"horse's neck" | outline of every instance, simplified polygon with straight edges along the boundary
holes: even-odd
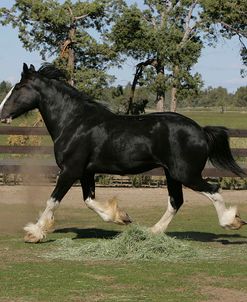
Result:
[[[76,128],[80,125],[87,123],[88,117],[93,118],[95,117],[95,120],[98,124],[104,117],[108,118],[114,114],[99,105],[95,104],[90,104],[90,101],[84,100],[82,95],[81,100],[77,101],[75,97],[67,95],[66,97],[59,91],[51,97],[44,98],[39,109],[46,126],[53,140],[54,141],[64,133],[68,130],[69,131],[73,131],[73,128]]]
[[[40,112],[47,128],[53,140],[53,141],[57,139],[68,125],[69,125],[71,120],[77,115],[80,108],[76,108],[75,104],[71,101],[69,97],[65,97],[59,90],[57,93],[52,95],[52,97],[48,96],[44,97],[39,107]]]

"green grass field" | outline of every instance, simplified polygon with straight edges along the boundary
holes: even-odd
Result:
[[[181,113],[189,117],[198,122],[201,126],[212,125],[217,125],[235,129],[246,129],[247,127],[247,112],[225,112],[224,114],[217,112],[205,112],[207,111],[203,112],[196,111],[192,112],[182,111]]]
[[[145,261],[107,260],[79,260],[74,256],[70,256],[69,260],[46,258],[47,253],[55,254],[61,250],[63,239],[67,238],[75,248],[90,242],[96,242],[104,238],[109,242],[117,233],[123,231],[124,227],[104,223],[93,213],[87,209],[69,208],[59,208],[56,219],[56,232],[49,235],[46,241],[41,244],[25,244],[22,239],[23,234],[19,228],[11,228],[11,223],[16,224],[19,219],[30,217],[37,211],[38,207],[25,204],[14,205],[0,204],[1,217],[11,217],[15,220],[9,222],[10,227],[8,231],[6,227],[0,234],[0,301],[86,301],[90,302],[101,301],[107,302],[144,301],[192,302],[219,301],[229,302],[236,301],[247,301],[247,255],[246,251],[247,241],[246,229],[235,232],[223,230],[219,227],[213,207],[207,203],[200,206],[186,204],[169,227],[168,235],[177,238],[192,248],[203,252],[204,256],[166,261],[151,260]],[[151,226],[165,209],[151,204],[150,207],[132,207],[127,210],[142,225]],[[247,213],[247,204],[240,204],[241,213]],[[246,195],[241,198],[246,201]]]

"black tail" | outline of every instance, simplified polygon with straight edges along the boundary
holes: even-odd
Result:
[[[228,129],[224,127],[219,127],[207,126],[203,128],[205,134],[209,149],[209,159],[214,166],[220,168],[224,168],[222,169],[228,170],[241,177],[247,176],[241,168],[236,162],[233,157],[230,148],[229,144],[229,140]]]

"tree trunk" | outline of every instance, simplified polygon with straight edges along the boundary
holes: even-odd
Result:
[[[164,98],[165,100],[164,94],[160,95],[162,94],[158,95],[157,94],[156,105],[156,111],[159,112],[164,112]]]
[[[136,68],[136,72],[132,83],[131,88],[128,104],[128,106],[126,114],[130,114],[132,113],[133,103],[135,92],[136,86],[140,77],[142,73],[142,68],[138,66],[140,64],[138,64]]]
[[[173,81],[174,81],[171,91],[171,96],[170,111],[175,112],[176,112],[177,108],[177,88],[178,78],[179,70],[179,66],[176,65],[173,70]]]
[[[162,112],[166,111],[164,109],[165,91],[164,91],[165,89],[162,83],[161,83],[159,87],[157,88],[156,105],[156,109],[158,112]],[[157,78],[161,78],[163,81],[164,75],[164,67],[158,59],[157,61],[156,70],[157,74]]]
[[[69,82],[73,87],[74,85],[74,78],[73,78],[75,66],[75,52],[73,48],[73,43],[76,31],[76,27],[73,25],[72,25],[69,31],[69,37],[70,43],[68,47],[68,58],[67,67],[69,72],[70,80],[69,78]]]
[[[131,86],[131,90],[128,103],[128,107],[126,113],[127,114],[128,114],[132,113],[133,103],[136,88],[136,84],[137,86],[139,80],[142,75],[144,67],[148,66],[149,65],[154,65],[156,61],[155,59],[149,59],[145,61],[138,64],[137,63],[135,75]]]
[[[172,112],[176,112],[177,108],[177,89],[174,85],[171,90],[171,96],[170,111]]]

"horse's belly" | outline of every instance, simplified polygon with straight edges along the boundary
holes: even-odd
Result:
[[[111,161],[109,162],[99,162],[91,163],[87,166],[87,170],[95,173],[116,174],[122,175],[131,174],[137,174],[145,172],[153,169],[159,166],[159,165],[153,162],[131,162],[133,163],[127,162],[115,162]]]
[[[154,153],[153,150],[153,142],[151,138],[147,136],[141,135],[143,136],[132,135],[126,133],[119,135],[111,135],[109,139],[104,142],[101,146],[97,146],[91,154],[89,162],[87,166],[87,170],[95,171],[97,173],[120,174],[135,174],[144,172],[152,169],[160,165],[160,161]]]

